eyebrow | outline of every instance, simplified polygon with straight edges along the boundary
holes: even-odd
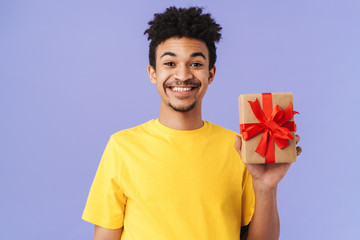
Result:
[[[164,52],[166,53],[162,54],[160,58],[161,58],[167,55],[172,56],[174,56],[175,58],[176,54],[172,52]]]
[[[205,55],[201,52],[196,52],[192,54],[191,53],[191,57],[195,57],[199,56],[205,59],[206,61],[206,59]]]
[[[193,53],[189,56],[194,57],[195,57],[199,56],[205,59],[206,61],[206,59],[205,55],[201,52],[195,52]],[[172,52],[164,52],[166,53],[162,54],[160,58],[161,58],[168,55],[169,56],[177,57],[176,56],[176,54]]]

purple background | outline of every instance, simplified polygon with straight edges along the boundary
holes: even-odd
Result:
[[[154,13],[162,11],[174,3],[170,1],[80,1],[9,1],[0,1],[0,190],[0,239],[92,239],[94,226],[80,219],[88,192],[105,146],[111,134],[157,117],[159,112],[159,99],[155,86],[150,83],[146,69],[148,62],[148,43],[143,33]],[[360,239],[360,211],[359,136],[360,98],[360,1],[336,0],[269,1],[255,0],[249,1],[176,1],[176,6],[203,5],[223,27],[223,38],[218,48],[217,75],[204,100],[203,118],[238,132],[238,115],[237,98],[239,94],[249,93],[293,91],[295,107],[301,114],[296,117],[303,153],[279,186],[278,195],[279,210],[281,217],[281,239]]]

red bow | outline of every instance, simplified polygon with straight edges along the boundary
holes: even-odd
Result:
[[[294,114],[298,114],[298,112],[292,110],[292,106],[291,101],[288,106],[284,111],[280,109],[279,105],[274,106],[276,107],[272,111],[272,97],[271,93],[262,93],[263,103],[263,111],[257,98],[254,102],[248,101],[251,107],[254,114],[259,121],[258,123],[241,124],[241,131],[243,138],[245,141],[252,138],[260,133],[263,133],[262,137],[256,151],[259,154],[263,157],[265,156],[265,163],[275,163],[275,149],[274,142],[282,149],[289,145],[288,139],[294,139],[290,131],[295,131],[295,125],[294,121],[289,121],[289,119],[293,117]]]

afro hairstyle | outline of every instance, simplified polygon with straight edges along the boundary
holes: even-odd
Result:
[[[149,49],[149,64],[155,69],[156,65],[155,54],[157,46],[166,40],[173,37],[184,37],[193,38],[205,42],[209,52],[209,69],[213,68],[216,61],[216,49],[215,42],[219,42],[221,35],[220,31],[222,29],[209,14],[202,13],[203,9],[198,7],[182,8],[177,8],[174,6],[167,8],[165,12],[154,14],[154,19],[147,23],[151,26],[143,33],[148,35],[148,40],[150,40]]]

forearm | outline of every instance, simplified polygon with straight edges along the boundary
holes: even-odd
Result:
[[[117,229],[109,229],[105,228],[95,225],[94,238],[94,240],[120,240],[121,238],[123,228]]]
[[[255,198],[255,210],[253,218],[251,222],[247,238],[247,240],[261,240],[265,239],[270,240],[274,240],[279,239],[280,229],[280,225],[279,216],[277,208],[277,187],[266,187],[253,181],[254,186]]]

